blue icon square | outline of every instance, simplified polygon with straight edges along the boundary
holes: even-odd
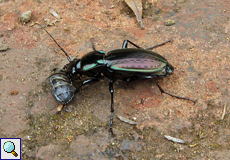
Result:
[[[21,138],[0,138],[1,149],[0,150],[0,160],[21,160]]]

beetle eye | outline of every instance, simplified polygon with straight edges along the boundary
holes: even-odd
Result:
[[[165,68],[160,72],[163,74],[167,73],[166,72],[166,68]]]

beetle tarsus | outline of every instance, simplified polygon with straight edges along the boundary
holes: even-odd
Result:
[[[113,121],[113,112],[111,113],[110,124],[109,131],[111,132],[112,136],[116,136],[115,135],[113,131],[112,125]]]
[[[67,110],[66,106],[67,105],[63,106],[62,110],[67,112],[71,112],[72,108],[72,105],[70,105],[70,106]]]
[[[156,81],[155,82],[162,94],[163,93],[167,94],[173,97],[175,97],[179,99],[184,99],[189,100],[195,103],[196,103],[196,101],[188,98],[186,97],[180,97],[169,93],[164,91]]]
[[[113,86],[113,80],[109,80],[109,89],[111,96],[111,111],[110,126],[110,130],[112,134],[112,136],[113,134],[114,136],[112,127],[113,123],[113,118],[114,108],[113,93],[114,93]]]

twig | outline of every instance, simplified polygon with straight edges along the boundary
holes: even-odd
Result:
[[[226,113],[226,102],[224,105],[223,112],[221,118],[221,120],[223,120]]]

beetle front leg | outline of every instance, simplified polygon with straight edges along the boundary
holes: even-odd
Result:
[[[83,82],[78,88],[80,88],[85,85],[91,82],[99,81],[100,80],[104,78],[102,75],[95,75],[95,77],[90,79],[88,79],[84,81]]]
[[[109,89],[111,96],[111,111],[110,126],[110,131],[114,137],[113,128],[112,130],[113,118],[114,108],[113,93],[114,93],[113,86],[113,80],[110,79],[109,82]]]

